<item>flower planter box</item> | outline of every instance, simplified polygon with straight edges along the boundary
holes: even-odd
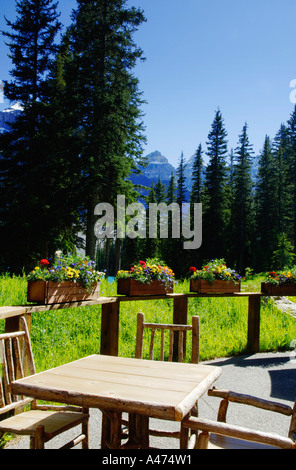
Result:
[[[155,295],[165,295],[169,293],[173,293],[173,282],[168,286],[162,282],[157,280],[152,281],[150,284],[144,284],[134,279],[130,278],[124,279],[118,279],[117,284],[117,293],[121,295],[132,296]]]
[[[203,279],[190,279],[190,291],[200,293],[229,293],[240,292],[240,282],[229,281],[219,280],[215,280],[212,284],[208,281]]]
[[[296,283],[288,283],[281,285],[277,285],[279,286],[272,284],[263,282],[262,284],[261,282],[261,293],[272,296],[272,295],[277,296],[296,296]]]
[[[65,281],[60,283],[49,281],[28,281],[27,301],[31,302],[35,302],[39,304],[49,304],[71,302],[89,300],[97,300],[100,295],[100,282],[94,284],[93,288],[90,292],[79,285],[71,281]]]

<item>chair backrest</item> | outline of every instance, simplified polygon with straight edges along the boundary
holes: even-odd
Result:
[[[178,337],[178,362],[182,362],[186,352],[186,332],[191,331],[192,337],[192,346],[191,363],[199,363],[199,316],[192,316],[192,325],[167,324],[151,323],[144,323],[144,314],[140,311],[137,316],[137,328],[136,349],[135,358],[143,358],[144,329],[149,329],[151,332],[149,354],[149,359],[152,360],[155,343],[155,334],[157,330],[160,330],[160,360],[164,361],[165,355],[164,351],[165,347],[165,331],[169,329],[169,348],[168,361],[172,361],[174,354],[174,342],[176,337]]]
[[[17,408],[22,407],[26,404],[33,401],[31,398],[26,398],[18,396],[12,395],[10,389],[10,385],[13,381],[24,377],[25,376],[23,364],[24,357],[27,363],[31,375],[36,373],[35,368],[31,345],[29,333],[25,317],[21,317],[20,320],[21,331],[6,333],[0,335],[0,368],[1,372],[0,377],[0,414],[2,414]],[[22,353],[24,350],[24,356]]]

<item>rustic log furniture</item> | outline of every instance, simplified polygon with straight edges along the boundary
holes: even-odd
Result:
[[[100,409],[103,413],[101,448],[121,448],[121,421],[123,412],[130,413],[135,416],[134,425],[130,432],[130,439],[137,448],[149,448],[148,417],[181,422],[185,418],[198,400],[213,384],[221,374],[221,368],[207,365],[156,361],[98,355],[92,355],[65,365],[16,381],[12,385],[13,394],[20,394],[48,401]]]
[[[82,432],[78,437],[67,444],[64,448],[72,447],[82,441],[83,448],[88,448],[88,423],[89,415],[87,409],[61,406],[38,405],[36,400],[26,398],[11,391],[11,384],[15,379],[24,377],[20,345],[20,341],[24,341],[24,349],[31,374],[36,373],[28,329],[25,318],[21,316],[20,320],[22,331],[13,332],[0,335],[0,362],[2,365],[2,373],[0,377],[0,416],[9,412],[17,412],[19,413],[0,421],[0,433],[11,433],[19,435],[30,435],[30,449],[44,449],[44,444],[56,436],[78,425],[82,425]],[[22,412],[18,410],[23,410],[25,406],[30,404],[30,410]]]
[[[154,357],[155,337],[157,330],[160,330],[161,334],[160,343],[160,360],[165,361],[165,331],[169,330],[169,349],[168,362],[173,360],[175,333],[178,333],[177,343],[178,347],[177,352],[177,358],[178,362],[182,362],[186,354],[186,332],[191,331],[192,338],[191,341],[191,363],[197,364],[199,361],[199,341],[200,337],[199,330],[199,316],[192,316],[192,325],[183,324],[165,324],[145,322],[144,314],[140,311],[137,315],[137,327],[136,346],[135,357],[139,359],[143,359],[144,330],[151,330],[149,353],[149,359],[153,361]]]
[[[293,408],[287,405],[268,400],[264,400],[253,396],[241,394],[229,391],[219,390],[214,388],[208,391],[208,395],[222,398],[218,412],[217,421],[213,421],[194,417],[190,417],[182,422],[181,431],[181,445],[183,449],[189,448],[188,442],[189,430],[197,432],[200,432],[197,447],[200,449],[268,449],[276,448],[289,449],[296,449],[296,401]],[[226,423],[226,416],[229,402],[233,402],[256,407],[269,411],[283,414],[291,418],[288,437],[284,437],[270,432],[265,432],[248,429],[247,428]]]
[[[186,333],[191,331],[191,363],[197,364],[199,361],[199,316],[192,316],[192,325],[168,324],[153,323],[145,322],[144,313],[140,312],[137,315],[137,324],[136,347],[135,356],[138,360],[143,358],[143,353],[145,330],[148,334],[149,352],[149,360],[155,359],[154,354],[154,349],[160,338],[160,353],[159,358],[162,362],[166,359],[170,362],[173,362],[174,352],[174,341],[176,338],[178,348],[177,361],[182,362],[186,355]],[[175,438],[180,439],[180,431],[168,431],[149,428],[149,435],[162,437]],[[122,420],[123,428],[123,437],[128,436],[130,424],[127,420]],[[166,330],[168,333],[168,353],[167,358],[165,355],[165,341],[167,337]],[[191,411],[191,415],[198,416],[197,403]],[[129,419],[130,422],[136,418],[130,414]]]

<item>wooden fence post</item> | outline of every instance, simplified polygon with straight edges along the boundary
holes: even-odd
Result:
[[[101,330],[101,346],[100,353],[103,355],[109,355],[118,356],[118,348],[119,326],[119,317],[120,301],[115,301],[117,302],[102,304]]]
[[[249,295],[248,318],[248,337],[247,348],[250,353],[255,353],[259,352],[260,325],[260,312],[261,294],[255,295]]]
[[[187,295],[181,294],[183,295],[178,295],[174,296],[173,315],[173,324],[182,324],[187,325],[188,303],[188,299]],[[173,360],[176,361],[178,360],[178,339],[179,333],[177,330],[174,334]],[[185,356],[186,352],[186,333],[185,331],[183,342],[184,340],[184,346],[183,350]]]

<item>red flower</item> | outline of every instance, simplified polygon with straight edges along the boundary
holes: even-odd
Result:
[[[188,269],[192,272],[195,272],[197,269],[195,267],[191,267]]]
[[[46,259],[42,259],[40,262],[41,266],[43,266],[44,267],[49,265],[49,261]]]
[[[139,264],[143,266],[144,268],[146,266],[145,261],[139,261]]]

